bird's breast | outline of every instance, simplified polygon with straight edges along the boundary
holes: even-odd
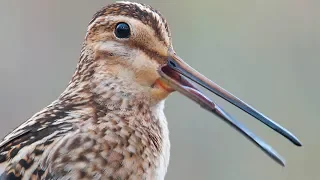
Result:
[[[83,123],[79,125],[77,130],[69,133],[57,143],[50,156],[48,157],[49,161],[48,168],[59,176],[74,178],[78,179],[87,178],[91,179],[98,177],[102,178],[129,179],[141,179],[160,180],[164,179],[169,161],[169,154],[170,144],[168,134],[167,122],[163,112],[163,103],[151,108],[146,108],[144,103],[130,109],[115,108],[110,110],[95,108],[95,116]]]

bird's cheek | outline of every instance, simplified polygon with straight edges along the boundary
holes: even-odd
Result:
[[[151,64],[145,63],[147,64],[141,65],[143,66],[137,67],[135,66],[131,67],[133,72],[134,72],[136,80],[140,85],[149,87],[159,78],[159,74],[154,66]]]

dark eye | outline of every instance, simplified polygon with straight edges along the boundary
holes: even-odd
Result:
[[[130,28],[128,24],[126,23],[120,22],[122,23],[119,23],[116,25],[115,32],[116,37],[121,38],[129,38],[130,36]]]

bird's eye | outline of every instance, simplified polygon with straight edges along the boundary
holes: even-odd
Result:
[[[123,22],[122,22],[120,23],[119,23],[116,25],[115,32],[116,37],[121,38],[129,38],[130,36],[130,28],[128,24]]]

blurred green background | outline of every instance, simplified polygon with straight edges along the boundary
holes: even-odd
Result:
[[[214,179],[225,180],[312,180],[319,179],[320,147],[320,122],[318,116],[320,104],[319,92],[320,40],[320,1],[304,0],[216,0],[208,1],[198,0],[196,1],[138,1],[151,5],[162,12],[169,22],[172,31],[174,47],[178,54],[192,66],[217,83],[253,106],[296,134],[303,143],[304,147],[298,148],[251,117],[215,96],[210,96],[243,123],[275,148],[287,160],[287,167],[283,168],[274,162],[256,147],[222,121],[181,95],[176,93],[166,101],[166,113],[168,119],[172,146],[170,163],[166,180],[188,179],[210,180]],[[106,0],[71,0],[67,1],[31,0],[27,1],[15,0],[1,0],[0,5],[0,64],[0,111],[1,117],[0,136],[2,137],[56,98],[65,88],[75,69],[87,25],[93,14],[103,6],[111,2]]]

